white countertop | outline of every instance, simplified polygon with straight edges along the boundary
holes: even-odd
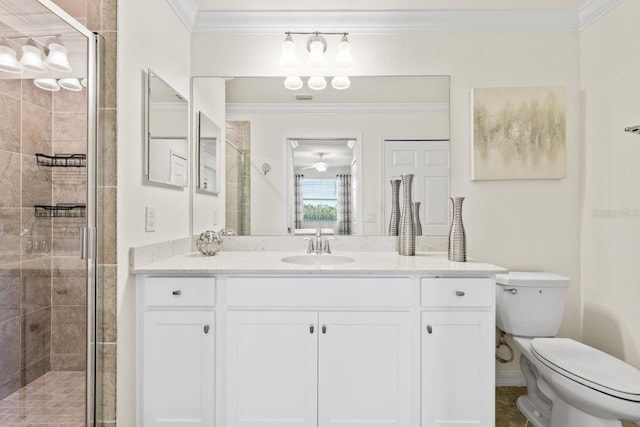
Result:
[[[280,259],[288,256],[305,255],[304,251],[293,252],[263,251],[222,251],[214,256],[206,257],[197,252],[188,253],[141,265],[132,266],[131,274],[396,274],[400,273],[448,276],[486,276],[508,272],[504,268],[489,264],[477,262],[452,262],[447,259],[446,253],[432,252],[419,252],[414,256],[401,256],[396,252],[340,252],[333,255],[353,257],[355,261],[341,264],[305,265],[286,263]]]

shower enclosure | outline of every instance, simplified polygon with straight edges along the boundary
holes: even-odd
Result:
[[[100,39],[48,0],[0,0],[0,409],[0,425],[16,425],[51,424],[73,426],[92,426],[95,421],[95,396],[96,332],[97,239],[97,198],[99,125]]]
[[[226,204],[225,220],[226,226],[232,228],[237,235],[250,235],[251,209],[250,210],[251,198],[251,148],[250,121],[227,121],[225,125],[226,138],[225,143],[225,180]]]

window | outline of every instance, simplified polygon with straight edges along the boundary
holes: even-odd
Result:
[[[337,222],[337,196],[336,179],[304,179],[302,185],[302,195],[304,206],[304,213],[303,222]]]

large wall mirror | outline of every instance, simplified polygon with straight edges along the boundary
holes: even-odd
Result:
[[[217,206],[192,203],[193,232],[198,233],[207,228],[230,226],[240,235],[266,235],[307,234],[321,227],[326,234],[347,235],[387,235],[389,213],[391,209],[391,187],[389,180],[403,173],[416,173],[414,200],[422,202],[421,217],[425,234],[442,235],[448,231],[449,161],[449,76],[361,76],[351,78],[351,86],[345,90],[326,89],[315,91],[304,88],[297,91],[286,90],[280,77],[193,77],[192,82],[193,100],[206,99],[221,115],[222,139],[220,147],[221,179]]]
[[[188,103],[185,98],[151,70],[148,70],[147,77],[146,122],[145,154],[145,165],[146,177],[149,183],[160,184],[181,187],[187,187],[189,182],[188,176],[189,152],[188,133],[189,125],[189,116]]]

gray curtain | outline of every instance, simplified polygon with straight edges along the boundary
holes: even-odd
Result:
[[[336,174],[337,194],[337,209],[338,235],[352,235],[352,213],[351,180],[351,174]]]
[[[302,192],[302,186],[304,175],[300,174],[296,174],[294,177],[294,204],[293,208],[294,214],[294,229],[301,229],[304,215],[304,206]]]

